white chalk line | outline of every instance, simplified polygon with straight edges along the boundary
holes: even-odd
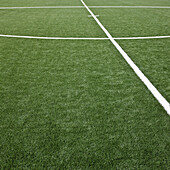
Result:
[[[52,40],[105,40],[109,38],[90,38],[86,37],[88,38],[84,37],[85,38],[81,37],[83,38],[79,37],[43,37],[29,36],[25,36],[11,35],[4,35],[0,34],[0,37],[16,38],[20,38],[33,39],[37,39]]]
[[[170,38],[170,36],[151,36],[147,37],[126,37],[114,38],[112,39],[121,40],[135,40],[142,39],[140,40],[145,39],[157,39]]]
[[[74,8],[86,8],[83,6],[36,6],[34,7],[0,7],[0,9],[65,9],[69,8],[67,9],[71,8],[69,9]],[[145,8],[160,9],[170,9],[170,7],[168,6],[89,6],[89,8]]]
[[[27,36],[11,35],[6,35],[0,34],[0,37],[16,38],[34,39],[38,39],[51,40],[109,40],[109,38],[96,38],[80,37],[43,37],[31,36]],[[122,37],[114,38],[112,39],[121,40],[130,40],[145,39],[159,39],[170,38],[170,36],[152,36],[148,37]]]
[[[65,9],[70,8],[84,8],[84,6],[36,6],[34,7],[0,7],[0,9],[64,9],[67,8]]]
[[[96,15],[94,16],[99,17],[101,15]],[[88,17],[93,17],[90,15],[88,15]]]
[[[111,35],[101,23],[98,19],[88,7],[84,2],[85,1],[81,0],[82,3],[90,14],[92,15],[94,19],[100,27],[105,33],[109,39],[117,49],[126,61],[134,71],[136,74],[146,86],[150,91],[153,95],[163,107],[170,116],[170,104],[168,102],[160,93],[153,85],[149,80],[142,72],[134,63],[131,59],[121,47],[115,40]]]
[[[170,8],[169,6],[89,6],[89,8],[154,8],[152,9],[162,8],[166,9]]]

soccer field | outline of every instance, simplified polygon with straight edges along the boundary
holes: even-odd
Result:
[[[170,0],[47,0],[0,0],[0,132],[0,169],[102,169],[106,170],[115,169],[170,169],[170,163],[170,43]]]

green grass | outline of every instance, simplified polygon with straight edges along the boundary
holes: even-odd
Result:
[[[19,6],[23,7],[21,6],[80,6],[83,4],[79,1],[81,0],[1,0],[0,2],[0,6],[12,7],[15,6],[15,7]]]
[[[170,6],[170,1],[168,0],[85,0],[86,3],[90,6],[90,5],[93,6]]]
[[[1,0],[0,3],[1,6],[38,6],[80,6],[83,4],[79,1],[81,0],[47,0],[49,1],[43,0]],[[130,5],[131,6],[136,6],[140,5],[149,6],[170,6],[170,1],[168,0],[85,0],[85,1],[88,5],[99,6],[113,6],[111,5],[120,6],[122,5],[126,6]]]
[[[170,62],[169,54],[170,50],[169,48],[170,44],[170,39],[155,39],[153,40],[134,40],[118,41],[119,43],[131,57],[139,67],[145,74],[149,79],[154,84],[156,88],[160,90],[161,94],[169,101],[170,101],[170,85],[169,87],[170,81],[170,66],[169,68]]]
[[[170,10],[168,9],[126,9],[120,8],[122,9],[93,9],[93,13],[100,15],[100,18],[99,18],[101,22],[110,33],[113,37],[117,37],[142,36],[151,36],[170,35],[170,31],[169,26],[170,28],[170,23],[169,21],[168,23]]]
[[[98,26],[93,20],[93,19],[88,17],[88,14],[85,9],[32,9],[28,9],[26,10],[0,10],[0,26],[1,34],[24,35],[39,36],[72,37],[106,37],[102,30],[98,28]]]
[[[1,76],[2,83],[1,88],[1,103],[3,103],[1,110],[1,164],[2,169],[7,168],[17,168],[21,167],[30,168],[57,167],[64,168],[80,168],[84,169],[89,168],[122,168],[129,167],[133,168],[148,167],[167,167],[169,144],[168,134],[169,126],[169,118],[159,104],[136,76],[118,53],[109,42],[96,41],[92,42],[80,41],[79,43],[75,41],[45,41],[5,39],[1,38],[1,43],[5,42],[7,48],[4,47],[1,53]]]
[[[0,137],[0,169],[125,169],[168,169],[170,165],[170,117],[158,102],[135,74],[109,40],[92,41],[82,40],[46,40],[7,38],[0,37]],[[29,9],[25,10],[0,10],[0,34],[9,34],[43,36],[82,37],[106,37],[99,27],[92,18],[87,18],[88,12],[84,9]],[[105,9],[92,9],[95,13],[100,15],[99,19],[113,36],[149,36],[157,34],[169,35],[167,17],[170,11],[166,10],[156,10],[108,9],[108,13]],[[168,101],[170,100],[169,77],[169,39],[155,40],[119,40],[118,42],[131,58],[158,89]],[[0,6],[16,6],[67,5],[78,5],[80,1],[21,1],[1,1]],[[93,5],[112,2],[114,1],[87,1],[88,6],[90,3],[97,2]],[[140,27],[138,19],[144,21],[140,32]],[[143,20],[142,16],[146,18],[151,17],[149,26],[147,26],[149,19]],[[128,2],[135,4],[142,2],[132,0]],[[124,21],[130,29],[124,29]],[[169,1],[154,1],[161,4]],[[129,22],[133,17],[134,23]],[[119,1],[121,6],[124,1]],[[143,15],[138,12],[143,10]]]

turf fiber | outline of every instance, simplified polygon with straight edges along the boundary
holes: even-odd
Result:
[[[132,70],[109,40],[44,40],[28,39],[6,38],[0,37],[0,163],[0,169],[126,169],[170,169],[170,117]],[[0,34],[66,37],[106,37],[94,20],[88,17],[88,12],[84,9],[23,9],[21,10],[0,10]],[[169,24],[167,20],[170,13],[170,9],[92,9],[94,13],[100,15],[99,19],[112,35],[114,37],[169,35]],[[156,39],[154,40],[121,40],[117,41],[166,99],[170,102],[170,91],[169,86],[170,82],[169,71],[170,59],[168,59],[170,39]],[[79,0],[48,1],[38,0],[23,1],[19,0],[8,1],[0,0],[0,6],[36,6],[81,5]],[[144,1],[131,0],[127,1],[85,0],[88,5],[157,5],[166,6],[170,5],[168,0]]]

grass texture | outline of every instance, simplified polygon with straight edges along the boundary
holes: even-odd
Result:
[[[170,1],[168,0],[85,0],[89,6],[170,6]]]
[[[80,6],[83,4],[79,1],[81,0],[47,0],[49,1],[45,0],[1,0],[0,3],[1,6],[11,7],[24,6]]]
[[[135,74],[109,40],[46,40],[7,38],[0,37],[0,163],[0,169],[126,169],[168,169],[170,165],[170,117]],[[92,18],[88,18],[86,9],[27,9],[25,10],[0,10],[0,34],[8,34],[65,37],[106,37]],[[150,9],[132,9],[93,9],[95,13],[100,15],[99,19],[114,37],[123,36],[139,36],[169,35],[167,18],[170,10]],[[155,40],[119,40],[118,42],[132,59],[168,101],[170,100],[169,78],[169,39]],[[80,5],[80,1],[53,1],[33,0],[27,1],[5,1],[1,0],[0,6]],[[169,5],[167,1],[140,1],[130,0],[128,4],[147,4],[152,3],[162,5]],[[90,1],[86,0],[88,5],[111,5],[113,1]],[[123,5],[124,1],[114,1],[114,4]],[[126,30],[123,24],[128,25]],[[142,10],[143,15],[139,14]],[[144,24],[139,25],[140,21]]]
[[[169,26],[170,28],[169,16],[170,10],[168,9],[127,9],[122,8],[118,9],[93,9],[93,12],[100,15],[100,20],[107,30],[109,30],[110,34],[114,37],[127,37],[152,36],[170,35],[170,31]]]
[[[82,9],[30,9],[24,10],[20,9],[22,10],[0,10],[0,15],[1,17],[0,22],[0,26],[1,34],[23,35],[42,36],[47,36],[68,37],[105,37],[105,34],[98,27],[91,17],[89,20],[86,10]]]

